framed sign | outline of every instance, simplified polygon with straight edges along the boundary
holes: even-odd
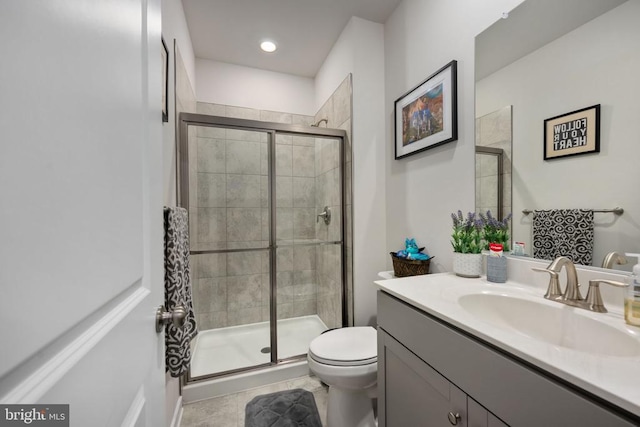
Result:
[[[589,107],[544,120],[544,160],[548,160],[563,157],[596,152],[600,152],[600,104]]]
[[[396,100],[394,106],[395,128],[395,159],[399,159],[416,153],[457,139],[457,61],[454,60],[447,64],[416,87]]]

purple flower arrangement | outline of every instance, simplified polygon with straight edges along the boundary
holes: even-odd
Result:
[[[511,213],[501,221],[495,219],[489,210],[485,215],[473,212],[469,212],[465,217],[460,210],[456,213],[451,214],[453,222],[452,244],[454,252],[461,253],[480,253],[484,249],[488,249],[490,243],[502,243],[505,252],[509,251],[509,222],[512,216]]]
[[[510,213],[501,221],[493,217],[490,211],[486,211],[486,215],[480,214],[478,215],[484,224],[484,233],[485,249],[488,250],[490,243],[499,243],[503,245],[503,251],[506,253],[510,251],[509,242],[509,222],[513,215]]]
[[[481,219],[476,216],[475,212],[469,212],[465,218],[459,209],[457,213],[451,213],[453,224],[452,243],[454,252],[463,253],[480,253],[484,247],[482,244],[483,229],[484,225]]]

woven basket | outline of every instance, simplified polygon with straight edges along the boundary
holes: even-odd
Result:
[[[428,274],[429,270],[430,262],[431,258],[427,260],[411,260],[397,257],[392,251],[390,254],[392,258],[394,270],[395,277],[404,277]]]

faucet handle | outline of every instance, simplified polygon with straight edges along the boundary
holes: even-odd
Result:
[[[331,209],[327,206],[325,206],[323,211],[316,216],[316,221],[318,224],[320,218],[322,217],[326,225],[329,225],[331,221]]]
[[[589,280],[589,288],[585,300],[585,304],[589,310],[602,313],[606,313],[608,310],[606,309],[602,300],[599,285],[601,283],[603,283],[618,287],[626,287],[630,285],[622,282],[604,279]]]
[[[538,272],[545,272],[550,274],[550,279],[549,283],[548,288],[544,296],[545,298],[553,300],[562,297],[562,294],[559,283],[559,275],[557,271],[547,268],[539,268],[533,267],[532,270]]]

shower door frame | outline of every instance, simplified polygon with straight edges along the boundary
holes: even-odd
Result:
[[[503,177],[504,173],[503,168],[503,161],[504,151],[502,148],[498,148],[486,146],[477,146],[475,148],[475,155],[481,155],[492,156],[496,157],[497,165],[496,171],[497,175],[497,206],[496,219],[503,220],[503,201],[504,197],[503,192]]]
[[[277,273],[276,208],[275,197],[276,191],[275,168],[276,134],[282,134],[312,137],[334,138],[339,140],[339,172],[341,212],[340,236],[342,327],[349,325],[348,313],[346,253],[346,226],[347,216],[346,209],[345,151],[347,134],[345,130],[278,123],[191,113],[181,112],[178,119],[176,160],[177,172],[176,176],[177,204],[189,211],[189,171],[188,130],[189,126],[202,126],[261,132],[268,134],[268,156],[269,240],[268,246],[264,248],[240,249],[227,249],[203,251],[190,251],[190,254],[221,253],[256,251],[268,250],[269,262],[270,314],[269,318],[270,328],[270,362],[232,370],[191,378],[189,369],[183,378],[185,384],[283,364],[300,360],[304,355],[294,356],[278,360],[277,323]],[[317,246],[336,243],[327,241]]]

